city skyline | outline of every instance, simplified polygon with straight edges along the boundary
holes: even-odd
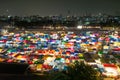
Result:
[[[46,16],[51,15],[76,15],[93,14],[104,13],[112,15],[120,15],[120,4],[119,6],[120,0],[49,0],[51,1],[45,0],[3,0],[1,1],[0,2],[0,15],[11,15],[15,16],[15,15],[19,16],[34,15]]]

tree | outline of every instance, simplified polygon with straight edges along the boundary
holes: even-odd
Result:
[[[96,77],[97,71],[92,68],[91,66],[84,64],[84,62],[80,62],[76,61],[74,64],[74,66],[70,67],[72,66],[68,67],[68,71],[67,74],[72,77],[71,78],[70,80],[97,80],[97,75]]]
[[[53,80],[99,80],[97,76],[97,74],[98,72],[92,68],[92,67],[88,65],[83,62],[79,62],[77,61],[71,66],[69,66],[66,72],[56,72],[50,73],[51,77],[50,75],[51,78],[47,79],[50,80],[48,79]]]
[[[59,71],[61,72],[57,72],[55,71],[54,73],[54,71],[50,73],[48,77],[48,80],[70,80],[70,78],[66,73]]]

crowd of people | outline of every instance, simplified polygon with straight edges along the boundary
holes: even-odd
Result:
[[[112,54],[113,53],[119,53],[120,51],[120,37],[119,32],[114,31],[100,31],[98,32],[94,31],[90,31],[72,32],[51,32],[47,33],[43,32],[32,32],[27,31],[23,32],[13,32],[2,34],[0,36],[0,62],[4,62],[13,63],[13,62],[18,63],[25,63],[30,64],[31,69],[39,71],[44,70],[56,69],[62,70],[66,70],[68,65],[72,63],[77,60],[78,61],[84,61],[84,55],[85,53],[96,54],[105,54],[109,53],[110,50]]]

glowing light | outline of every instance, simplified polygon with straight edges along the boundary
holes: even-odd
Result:
[[[79,29],[82,29],[82,26],[80,25],[76,27]]]

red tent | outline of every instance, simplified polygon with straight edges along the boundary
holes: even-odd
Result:
[[[108,64],[107,63],[103,64],[104,67],[108,67],[117,68],[117,66],[113,64]]]
[[[120,48],[115,48],[112,50],[116,51],[120,51]]]

